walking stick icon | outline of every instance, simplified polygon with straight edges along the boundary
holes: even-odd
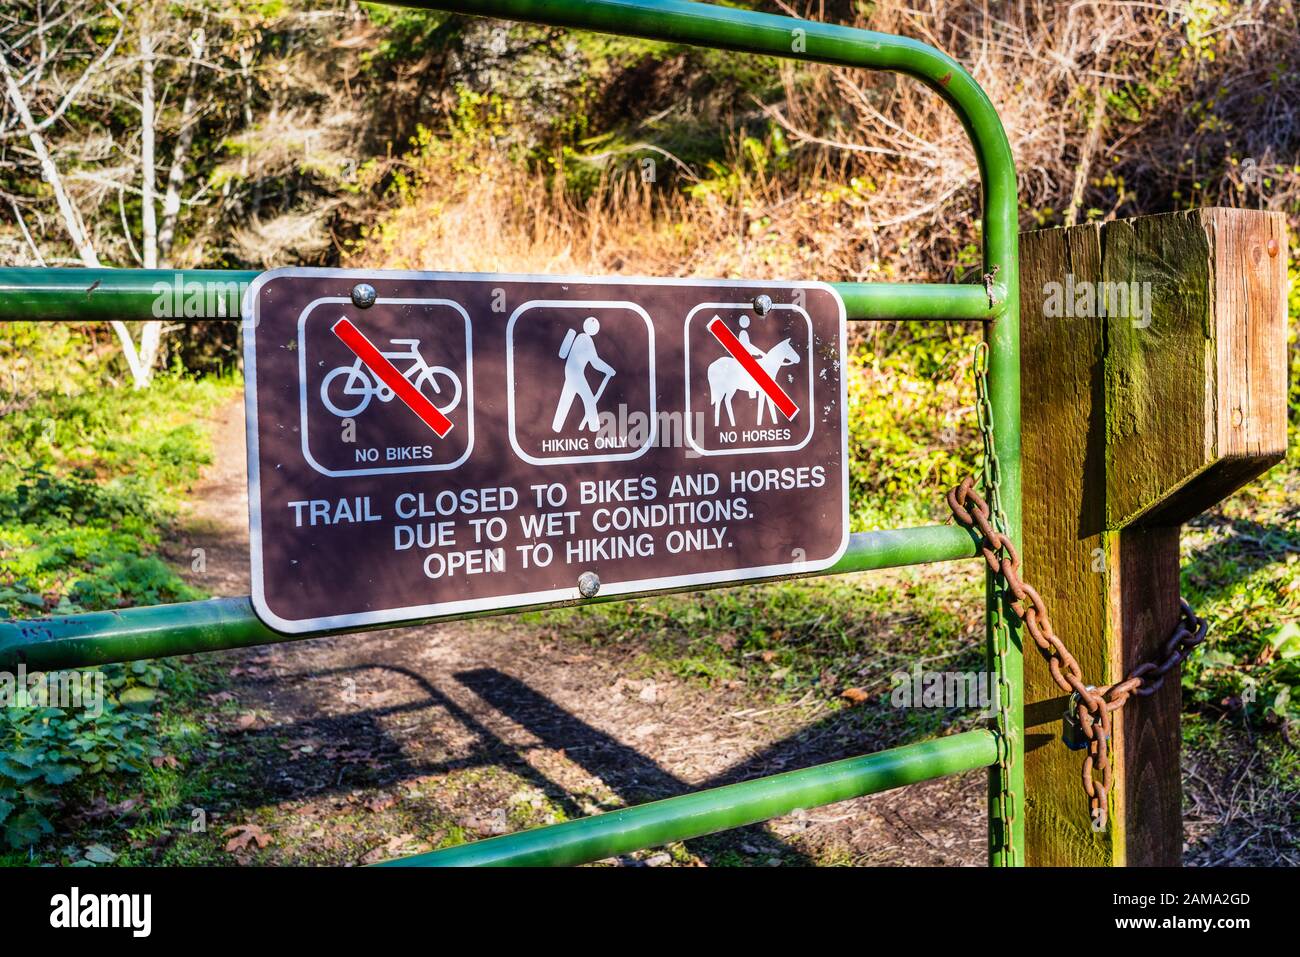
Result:
[[[598,403],[606,387],[613,377],[614,373],[612,372],[607,372],[601,383],[596,390],[593,397],[593,401]]]

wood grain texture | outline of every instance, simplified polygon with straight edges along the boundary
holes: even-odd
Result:
[[[1215,439],[1219,458],[1235,460],[1249,469],[1261,461],[1271,464],[1286,454],[1286,406],[1275,398],[1287,393],[1287,236],[1284,216],[1249,210],[1203,209],[1201,221],[1211,238],[1215,310],[1216,392]]]
[[[1285,453],[1286,239],[1281,216],[1256,211],[1213,209],[1021,235],[1022,367],[1025,576],[1043,593],[1055,629],[1078,660],[1087,682],[1116,682],[1139,663],[1155,658],[1177,621],[1179,586],[1178,526],[1262,472]],[[1181,861],[1180,690],[1176,671],[1151,698],[1135,698],[1118,713],[1112,752],[1116,772],[1107,831],[1093,834],[1079,780],[1081,753],[1068,751],[1059,741],[1065,698],[1031,647],[1025,668],[1027,861],[1039,865],[1170,865]],[[1069,317],[1059,314],[1061,288],[1079,290]]]
[[[1103,231],[1103,281],[1149,290],[1150,317],[1112,316],[1105,317],[1107,420],[1106,514],[1108,527],[1120,529],[1163,500],[1169,490],[1180,485],[1206,466],[1205,415],[1214,380],[1207,370],[1207,337],[1212,335],[1208,238],[1194,215],[1172,214],[1107,223]]]
[[[1180,864],[1183,844],[1181,809],[1181,691],[1178,670],[1173,670],[1153,696],[1131,698],[1116,725],[1115,753],[1117,786],[1112,807],[1116,821],[1122,821],[1123,863],[1127,866],[1170,866]],[[1122,674],[1127,674],[1144,661],[1156,660],[1177,623],[1180,576],[1178,527],[1135,527],[1112,533],[1111,571],[1108,590],[1110,606],[1114,611],[1106,641],[1122,654]]]
[[[1073,649],[1085,674],[1099,677],[1111,671],[1106,643],[1098,638],[1106,632],[1106,580],[1097,569],[1104,554],[1104,475],[1103,330],[1099,321],[1045,313],[1044,305],[1054,282],[1062,293],[1069,275],[1078,283],[1098,281],[1101,274],[1101,227],[1090,225],[1028,233],[1021,236],[1022,362],[1022,435],[1024,572],[1046,601],[1054,628]],[[1087,801],[1079,784],[1080,753],[1067,750],[1059,739],[1066,701],[1026,634],[1025,656],[1026,856],[1028,865],[1108,865],[1116,863],[1112,833],[1094,834],[1089,825]]]
[[[1178,525],[1213,505],[1283,457],[1286,443],[1285,414],[1286,364],[1285,354],[1286,238],[1282,214],[1233,209],[1204,209],[1108,223],[1102,233],[1104,282],[1150,290],[1150,319],[1119,316],[1107,317],[1107,374],[1108,414],[1107,525],[1120,529],[1139,521],[1153,525]]]

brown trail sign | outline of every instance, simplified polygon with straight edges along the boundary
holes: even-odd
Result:
[[[626,594],[824,570],[847,548],[847,432],[843,368],[845,309],[839,296],[826,284],[514,276],[286,269],[260,276],[244,299],[253,604],[268,626],[290,633],[392,622],[592,596]]]

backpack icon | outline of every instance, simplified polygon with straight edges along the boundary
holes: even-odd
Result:
[[[577,330],[571,327],[567,332],[562,344],[559,350],[558,354],[561,359],[567,359],[577,335]]]

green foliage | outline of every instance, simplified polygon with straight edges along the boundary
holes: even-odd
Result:
[[[969,359],[976,335],[957,324],[924,327],[927,331],[907,342],[891,336],[863,343],[851,352],[849,368],[849,453],[851,525],[854,531],[927,523],[943,517],[942,494],[975,469],[978,440],[975,430]]]
[[[381,64],[388,65],[408,63],[417,59],[431,48],[445,44],[454,33],[454,16],[443,12],[404,8],[375,3],[364,2],[360,5],[370,21],[382,30],[377,43],[364,54],[363,62],[372,68]]]
[[[642,650],[649,670],[662,668],[683,679],[719,686],[735,680],[767,690],[784,699],[798,698],[810,691],[832,701],[843,688],[863,685],[876,697],[890,689],[889,674],[920,659],[944,657],[956,669],[979,661],[975,603],[964,592],[977,580],[959,575],[936,581],[909,570],[890,582],[861,575],[755,585],[524,615],[525,620],[551,627],[568,638],[605,646],[626,644]]]
[[[18,348],[3,358],[15,365],[20,357],[34,369],[58,369],[67,394],[36,393],[0,421],[0,594],[0,615],[19,618],[47,613],[62,614],[199,597],[157,553],[163,528],[168,525],[186,485],[208,458],[206,438],[194,418],[230,394],[231,380],[195,380],[164,373],[144,392],[105,388],[86,359],[55,332],[48,340],[15,325]],[[141,662],[81,672],[90,680],[102,680],[103,700],[77,708],[54,707],[42,700],[0,701],[0,822],[6,843],[16,848],[33,846],[52,830],[51,816],[69,789],[85,788],[95,776],[139,771],[160,754],[152,707],[174,675],[171,666]],[[24,698],[25,687],[10,688],[6,698]]]
[[[23,405],[23,397],[16,395],[6,396],[6,388],[20,382],[31,393],[63,391],[67,382],[80,383],[96,372],[100,364],[90,346],[90,340],[81,327],[61,323],[5,322],[0,341],[0,429],[8,421],[13,405]]]
[[[772,122],[761,139],[751,135],[741,136],[733,157],[709,159],[704,164],[708,174],[684,188],[686,194],[696,200],[715,198],[730,201],[740,198],[745,183],[754,177],[789,170],[792,164],[791,151],[784,131]],[[845,188],[852,190],[858,184],[853,185]]]
[[[6,707],[0,719],[0,820],[6,844],[15,848],[30,847],[54,829],[47,815],[60,804],[59,790],[86,776],[101,774],[137,773],[147,767],[151,758],[162,756],[153,734],[154,718],[140,709],[151,704],[165,673],[162,667],[141,661],[132,665],[110,665],[99,669],[105,696],[98,708],[67,709],[31,703]]]

